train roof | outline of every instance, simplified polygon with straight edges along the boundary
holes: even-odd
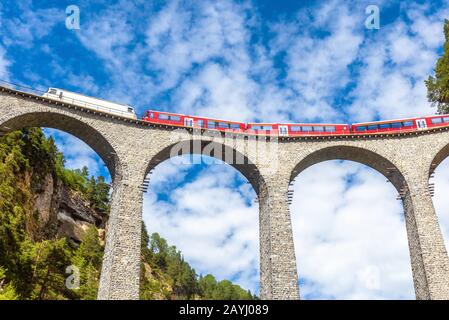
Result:
[[[80,96],[97,100],[101,100],[102,101],[116,104],[128,107],[132,107],[131,105],[120,103],[104,99],[90,96],[83,94],[71,91],[64,89],[62,89],[54,87],[49,87],[48,91],[49,90],[52,89],[56,89],[57,90],[74,94]]]

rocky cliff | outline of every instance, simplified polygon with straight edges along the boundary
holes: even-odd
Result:
[[[0,138],[0,299],[96,299],[103,252],[103,238],[109,210],[109,187],[102,178],[89,176],[87,168],[76,170],[67,169],[64,164],[64,157],[58,150],[52,138],[47,138],[39,128],[32,128],[10,133]],[[79,272],[79,287],[73,289],[67,285],[67,267],[75,266]]]
[[[74,242],[79,244],[82,240],[88,228],[93,225],[97,227],[100,236],[104,237],[104,230],[107,219],[107,215],[103,212],[92,209],[90,202],[82,192],[71,189],[58,178],[54,178],[52,174],[47,174],[32,190],[32,196],[30,202],[31,207],[34,214],[34,219],[27,219],[27,229],[34,241],[39,241],[51,238],[66,238]]]

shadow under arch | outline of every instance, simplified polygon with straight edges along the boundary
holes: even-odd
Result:
[[[166,147],[157,153],[149,162],[145,174],[145,176],[159,164],[173,157],[185,155],[200,155],[207,156],[218,159],[233,167],[245,177],[252,186],[257,196],[259,196],[260,187],[264,184],[264,181],[257,166],[248,159],[245,155],[233,148],[225,144],[212,141],[196,140],[185,140],[183,141],[174,143]]]
[[[82,121],[70,116],[61,113],[45,111],[46,112],[29,112],[12,117],[4,122],[0,124],[1,130],[5,133],[29,127],[45,127],[60,130],[76,137],[85,143],[96,152],[103,161],[108,169],[113,181],[115,174],[118,170],[118,160],[114,149],[107,139],[98,131],[96,129]]]
[[[290,182],[291,182],[303,171],[309,167],[319,163],[331,160],[345,160],[360,163],[372,168],[380,173],[389,180],[400,194],[407,188],[407,183],[403,175],[395,165],[387,159],[380,155],[372,151],[360,147],[346,146],[334,146],[330,147],[326,147],[313,152],[298,162],[291,173]]]

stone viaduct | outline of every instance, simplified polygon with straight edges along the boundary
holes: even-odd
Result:
[[[188,153],[202,153],[219,158],[233,166],[243,174],[253,186],[259,201],[260,259],[260,294],[262,299],[299,299],[298,278],[287,194],[289,185],[295,177],[308,167],[325,160],[340,159],[355,161],[370,166],[382,174],[395,186],[403,202],[416,299],[449,299],[449,260],[428,187],[429,176],[434,170],[449,154],[449,127],[418,132],[383,135],[358,136],[281,138],[260,140],[243,135],[225,136],[221,133],[215,134],[208,132],[202,135],[195,129],[156,125],[109,115],[0,86],[0,129],[2,133],[33,126],[55,128],[71,134],[82,140],[98,153],[109,169],[113,182],[110,218],[107,231],[105,252],[100,282],[98,299],[138,299],[139,295],[142,183],[149,172],[157,165],[172,156]]]

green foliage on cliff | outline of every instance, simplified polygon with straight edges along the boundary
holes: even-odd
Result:
[[[209,274],[199,278],[199,287],[201,295],[204,299],[213,300],[248,300],[257,299],[256,295],[252,295],[250,291],[246,291],[239,286],[234,284],[230,281],[224,280],[217,282],[214,276]]]
[[[144,225],[142,226],[142,264],[141,287],[140,293],[141,299],[197,299],[220,300],[248,300],[257,299],[256,296],[227,280],[217,282],[214,276],[210,275],[203,276],[198,277],[195,271],[184,259],[180,251],[177,250],[175,246],[170,246],[165,239],[161,237],[158,233],[154,233],[149,236]]]
[[[442,55],[438,60],[436,64],[435,71],[435,76],[431,76],[425,81],[427,88],[427,96],[428,100],[432,103],[432,105],[437,107],[439,113],[449,113],[449,20],[445,19],[444,30],[445,40],[444,47],[444,51]]]
[[[82,193],[93,208],[107,211],[109,190],[103,179],[88,178],[87,169],[79,170],[72,170],[65,168],[63,155],[59,152],[52,138],[46,138],[41,129],[33,128],[9,133],[0,139],[0,299],[72,299],[95,298],[103,249],[99,243],[97,230],[94,225],[86,232],[85,239],[79,246],[64,239],[57,239],[55,234],[47,233],[48,239],[36,239],[36,232],[39,217],[32,205],[32,197],[47,175],[51,175],[55,181],[61,181],[69,187]],[[69,290],[64,282],[70,274],[65,272],[69,265],[75,265],[80,268],[82,283],[79,290]]]
[[[45,137],[41,129],[33,128],[10,133],[0,138],[0,300],[29,299],[96,299],[98,288],[104,248],[100,240],[97,228],[92,224],[85,232],[80,244],[58,237],[56,230],[42,232],[39,222],[39,213],[33,206],[33,197],[42,186],[42,181],[51,175],[54,184],[62,183],[70,189],[81,194],[92,209],[103,214],[109,213],[109,187],[103,177],[90,177],[87,168],[73,170],[65,168],[64,156],[57,148],[53,139]],[[212,275],[198,277],[195,271],[184,259],[181,252],[156,233],[149,235],[142,224],[142,254],[141,299],[251,299],[256,298],[252,294],[226,280],[218,282]]]

